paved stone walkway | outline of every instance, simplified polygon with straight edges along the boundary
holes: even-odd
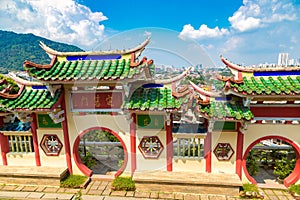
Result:
[[[133,192],[131,191],[127,192],[123,191],[111,191],[110,186],[110,182],[98,181],[92,181],[86,189],[71,189],[55,187],[41,186],[12,185],[4,185],[0,186],[0,199],[12,199],[33,200],[37,199],[48,200],[52,200],[56,199],[63,200],[111,200],[143,200],[164,199],[168,200],[172,199],[181,200],[240,200],[241,198],[237,197],[233,197],[221,195],[205,195],[197,194],[175,193],[152,192],[138,191]],[[264,199],[271,200],[294,200],[293,196],[284,190],[270,189],[260,189],[264,194]]]

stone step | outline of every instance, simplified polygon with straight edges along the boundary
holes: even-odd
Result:
[[[133,179],[136,185],[137,191],[146,191],[169,192],[194,193],[203,194],[222,194],[232,196],[238,196],[240,187],[242,183],[237,174],[232,174],[203,173],[185,172],[171,172],[161,171],[149,172],[147,171],[142,173],[140,172],[134,174]]]
[[[55,186],[59,186],[60,184],[60,180],[64,179],[68,174],[68,169],[66,168],[52,167],[47,167],[39,166],[41,167],[33,166],[0,166],[0,184],[15,184],[34,185]]]

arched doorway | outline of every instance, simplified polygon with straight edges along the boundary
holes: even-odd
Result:
[[[247,168],[247,158],[248,156],[252,156],[251,153],[252,155],[251,149],[252,151],[253,147],[263,141],[272,139],[276,139],[281,140],[290,145],[293,147],[295,153],[296,161],[294,169],[290,175],[284,179],[284,185],[287,187],[291,185],[297,181],[300,177],[300,147],[295,143],[293,141],[281,136],[267,136],[258,139],[251,143],[246,150],[243,157],[243,169],[246,176],[251,183],[256,184],[257,184],[257,182],[254,177],[251,176]]]
[[[85,175],[90,176],[93,174],[98,174],[105,175],[112,174],[116,176],[120,175],[124,170],[127,164],[128,157],[127,150],[125,144],[118,134],[111,130],[107,128],[101,127],[94,127],[86,130],[81,133],[76,139],[74,145],[73,151],[74,159],[78,167]]]

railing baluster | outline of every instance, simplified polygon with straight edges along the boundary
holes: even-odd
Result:
[[[188,143],[187,142],[188,146],[188,157],[190,157],[191,153],[191,148],[190,143],[191,145],[191,139],[189,138],[187,139]]]
[[[21,153],[23,153],[23,137],[21,136],[19,136],[19,145]]]
[[[27,136],[24,136],[24,140],[25,150],[26,153],[30,152],[28,150],[27,140]]]
[[[192,156],[195,157],[196,153],[195,154],[196,151],[195,138],[190,139],[192,140],[193,147]]]
[[[33,152],[33,149],[31,144],[32,136],[28,136],[29,150],[31,152]]]
[[[201,156],[200,151],[201,153],[201,142],[200,144],[201,139],[199,138],[197,138],[198,144],[198,158],[202,157]]]

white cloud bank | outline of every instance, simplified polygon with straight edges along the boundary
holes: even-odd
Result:
[[[245,32],[259,28],[268,26],[268,25],[284,21],[292,21],[297,18],[296,14],[296,10],[291,1],[287,0],[244,0],[242,6],[228,18],[229,23],[230,21],[231,26],[227,28],[220,28],[216,27],[212,29],[207,26],[206,24],[202,24],[199,29],[195,29],[190,24],[184,25],[179,37],[184,39],[188,38],[192,39],[196,39],[215,38],[228,35],[234,31]]]
[[[217,27],[213,28],[209,28],[207,25],[203,24],[197,30],[190,24],[186,24],[188,25],[184,25],[183,30],[180,32],[179,37],[183,39],[188,38],[194,39],[209,38],[213,38],[218,37],[229,34],[229,32],[227,29],[223,29],[225,28],[220,29]]]
[[[13,31],[20,33],[30,33],[53,40],[66,43],[73,44],[85,49],[90,49],[105,37],[104,32],[105,27],[100,23],[108,18],[101,12],[93,12],[87,7],[70,0],[0,0],[0,29]]]

